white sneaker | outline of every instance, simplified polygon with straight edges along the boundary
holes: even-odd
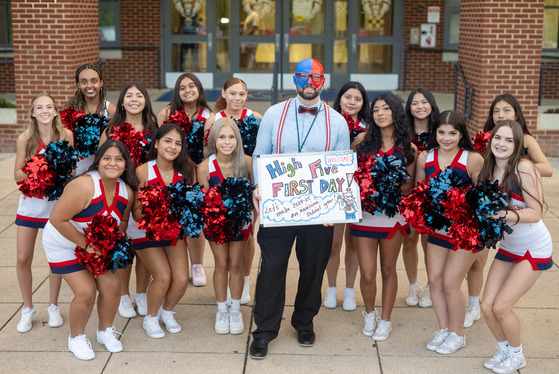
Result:
[[[485,361],[484,366],[486,368],[490,370],[492,370],[496,365],[500,364],[505,361],[508,357],[508,350],[505,350],[499,349],[495,355],[491,358]],[[499,348],[498,345],[497,348]]]
[[[363,330],[362,328],[362,333],[366,336],[372,336],[375,330],[376,326],[376,322],[378,315],[377,311],[375,309],[373,312],[367,313],[366,314],[366,311],[361,312],[365,319],[365,324]]]
[[[201,287],[206,285],[207,282],[205,272],[203,266],[200,264],[196,264],[191,266],[192,284],[197,287]]]
[[[145,316],[147,313],[147,294],[145,293],[137,293],[135,296],[136,305],[137,309],[137,313],[142,316]]]
[[[455,332],[451,332],[443,343],[442,343],[436,348],[436,352],[440,354],[447,355],[454,353],[458,350],[466,345],[466,340],[465,335],[459,337]]]
[[[146,332],[147,335],[152,338],[163,338],[165,335],[164,331],[161,328],[159,324],[159,319],[156,315],[155,317],[148,315],[147,314],[144,318],[143,323],[143,327]]]
[[[136,317],[136,313],[132,304],[132,300],[128,294],[127,295],[123,295],[121,296],[119,305],[118,310],[119,314],[124,318],[132,318]]]
[[[419,296],[421,293],[421,287],[417,284],[410,284],[408,293],[406,299],[406,304],[409,306],[417,306],[419,302],[420,297]]]
[[[526,367],[526,362],[524,357],[521,353],[520,355],[510,355],[501,363],[495,365],[492,369],[494,373],[501,374],[507,374],[516,372],[517,370]]]
[[[352,311],[356,309],[356,303],[354,289],[352,288],[345,288],[344,293],[344,297],[342,306],[344,311]]]
[[[75,338],[68,337],[68,348],[75,356],[77,358],[81,360],[90,360],[95,358],[95,352],[92,350],[90,341],[86,337],[84,334],[76,336]]]
[[[175,319],[174,316],[175,312],[171,311],[167,311],[165,310],[161,307],[159,310],[158,315],[159,319],[164,323],[166,328],[169,333],[176,333],[181,332],[182,328]]]
[[[23,308],[20,321],[17,325],[17,331],[21,333],[24,333],[29,331],[32,327],[32,321],[36,318],[37,314],[37,311],[34,306],[33,307],[29,307]]]
[[[121,352],[123,349],[122,343],[118,340],[116,335],[122,335],[121,333],[117,332],[114,326],[112,326],[103,331],[97,330],[97,339],[98,343],[104,345],[107,351],[114,353]]]
[[[391,321],[387,321],[383,320],[379,317],[377,320],[377,326],[375,331],[372,336],[372,339],[376,341],[381,341],[386,340],[389,336],[389,335],[392,330],[392,326]]]
[[[326,291],[326,294],[324,300],[324,307],[329,308],[327,309],[332,309],[337,307],[337,298],[336,300],[337,294],[337,288],[335,287],[328,287]]]
[[[51,304],[47,309],[49,317],[48,325],[53,328],[62,326],[63,324],[63,320],[60,313],[58,306]]]
[[[447,329],[441,329],[436,332],[436,333],[432,334],[435,336],[432,340],[427,343],[426,347],[427,349],[432,351],[436,351],[437,347],[443,343],[447,338],[449,334]]]
[[[419,301],[418,305],[421,307],[425,308],[430,307],[432,306],[432,302],[430,296],[430,289],[428,284],[427,284]]]
[[[470,305],[468,306],[466,311],[465,318],[463,326],[464,328],[468,328],[472,326],[475,321],[479,320],[481,316],[479,303],[478,305]]]
[[[230,331],[229,312],[227,311],[222,312],[218,311],[216,315],[215,330],[216,334],[228,334]]]
[[[244,327],[242,314],[240,310],[229,310],[229,333],[232,334],[242,334],[244,331]]]
[[[241,304],[243,305],[248,304],[251,302],[250,289],[250,283],[247,281],[244,282],[244,284],[241,299]]]

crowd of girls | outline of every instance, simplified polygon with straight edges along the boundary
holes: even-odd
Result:
[[[241,231],[223,241],[206,231],[199,238],[151,237],[136,224],[145,218],[138,192],[150,186],[166,187],[182,181],[185,185],[200,184],[206,191],[230,178],[253,179],[250,145],[254,140],[251,128],[263,116],[245,107],[248,94],[246,83],[236,77],[226,81],[212,114],[199,79],[189,72],[178,77],[170,104],[155,116],[147,90],[139,83],[129,83],[121,92],[116,106],[106,101],[102,74],[96,65],[86,64],[76,69],[76,92],[66,106],[90,115],[110,118],[110,123],[100,136],[99,148],[94,155],[79,162],[75,179],[68,183],[58,202],[21,195],[17,215],[17,275],[24,304],[17,331],[28,332],[37,313],[32,301],[31,261],[38,229],[44,227],[43,244],[51,270],[50,283],[49,327],[58,327],[64,324],[57,303],[62,278],[67,282],[74,294],[69,313],[69,348],[79,359],[92,359],[95,355],[84,331],[97,297],[98,320],[97,341],[113,353],[123,349],[112,322],[117,312],[127,319],[136,316],[129,290],[131,267],[94,276],[77,260],[74,249],[77,245],[89,253],[99,253],[100,248],[89,247],[85,230],[95,215],[111,216],[132,240],[136,255],[136,306],[147,335],[155,339],[165,337],[160,321],[170,334],[182,331],[173,309],[186,292],[190,272],[195,287],[206,283],[202,260],[206,238],[214,256],[213,283],[217,305],[215,328],[217,334],[240,334],[245,330],[240,305],[250,301],[249,275],[254,255],[253,216]],[[504,236],[488,274],[480,307],[484,268],[490,250],[471,251],[458,248],[444,229],[421,235],[397,212],[363,212],[362,222],[336,225],[327,273],[328,283],[324,305],[328,309],[337,307],[336,283],[342,245],[345,241],[345,282],[343,310],[356,310],[354,283],[359,268],[360,286],[365,308],[363,334],[377,340],[387,340],[392,330],[391,316],[398,288],[396,263],[401,247],[409,285],[407,305],[433,306],[438,329],[426,347],[441,354],[451,354],[467,344],[463,330],[483,315],[498,344],[498,352],[483,365],[497,373],[509,373],[525,366],[520,335],[520,323],[512,308],[551,264],[551,238],[541,219],[544,205],[541,177],[551,175],[552,169],[534,137],[530,133],[518,102],[510,93],[497,96],[491,106],[484,130],[491,133],[484,157],[474,150],[462,116],[453,110],[440,113],[432,93],[422,88],[411,92],[405,106],[395,94],[381,94],[370,103],[365,88],[358,82],[347,82],[339,92],[333,107],[346,118],[353,147],[359,158],[391,156],[407,176],[399,185],[398,194],[405,197],[419,182],[428,181],[449,167],[460,177],[457,184],[470,185],[485,181],[499,181],[510,210],[499,213],[514,230]],[[53,97],[42,93],[32,100],[28,129],[18,137],[14,177],[19,184],[27,178],[26,161],[45,151],[47,144],[61,140],[73,144],[73,132],[63,128]],[[188,135],[180,123],[172,123],[181,112],[202,127],[198,144],[204,143],[204,158],[193,157],[187,143]],[[428,282],[422,292],[418,279],[418,242],[421,237]],[[377,291],[376,276],[379,261],[382,281],[381,312],[375,309]],[[465,277],[468,283],[468,307],[460,287]]]

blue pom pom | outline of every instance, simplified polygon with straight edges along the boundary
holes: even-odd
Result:
[[[52,142],[47,145],[45,152],[45,156],[54,167],[54,175],[55,179],[53,185],[45,191],[47,198],[51,201],[59,199],[66,184],[73,178],[72,173],[77,164],[77,153],[74,147],[70,146],[68,141],[59,140],[56,142]]]
[[[248,116],[237,122],[236,120],[243,143],[243,149],[245,154],[252,157],[256,144],[256,140],[261,120],[260,118],[257,118],[252,114]]]
[[[244,178],[231,177],[223,180],[221,192],[223,205],[227,208],[227,217],[231,222],[234,233],[240,233],[243,227],[247,224],[251,222],[252,202],[252,195],[254,188],[250,182]]]
[[[80,158],[85,158],[94,154],[97,150],[101,135],[107,126],[108,124],[107,120],[103,117],[95,113],[86,115],[81,119],[77,123],[74,130],[74,143]]]
[[[204,218],[201,209],[202,203],[204,199],[204,194],[200,185],[186,185],[182,180],[176,184],[169,184],[167,192],[171,199],[171,209],[170,213],[176,215],[181,226],[179,239],[186,237],[198,237],[202,231],[204,223]]]
[[[372,186],[376,192],[370,196],[375,206],[375,213],[380,216],[383,212],[389,217],[394,217],[399,211],[399,206],[401,198],[401,189],[403,185],[410,177],[405,165],[400,158],[385,153],[382,157],[378,157],[371,170],[371,174],[373,182]]]
[[[193,125],[189,134],[186,134],[187,149],[192,160],[197,164],[201,163],[204,159],[203,154],[203,143],[204,129],[205,121],[192,120]]]
[[[132,243],[130,240],[123,236],[118,239],[115,244],[110,260],[108,268],[114,273],[119,269],[124,269],[129,266],[131,266],[133,262],[134,254]]]

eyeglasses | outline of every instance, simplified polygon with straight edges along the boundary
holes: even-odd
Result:
[[[299,78],[302,81],[308,81],[310,77],[314,82],[320,82],[324,77],[323,75],[317,74],[296,73],[295,73],[295,76]]]

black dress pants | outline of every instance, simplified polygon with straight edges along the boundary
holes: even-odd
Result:
[[[253,333],[254,339],[263,339],[270,341],[276,338],[279,331],[285,303],[286,274],[293,244],[296,240],[295,252],[299,263],[299,275],[298,288],[291,323],[296,330],[313,330],[313,319],[320,309],[322,299],[321,290],[324,273],[330,256],[333,236],[333,227],[326,227],[322,225],[312,225],[310,226],[297,226],[260,228],[257,237],[261,250],[262,263],[256,286],[254,314],[256,329]]]

